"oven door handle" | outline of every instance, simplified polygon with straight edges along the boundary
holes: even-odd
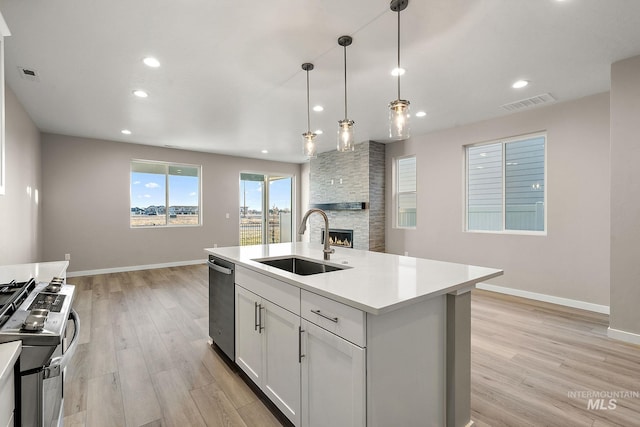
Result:
[[[45,379],[59,376],[64,369],[69,363],[74,354],[78,344],[80,329],[80,323],[79,316],[73,308],[70,312],[68,319],[74,321],[74,333],[71,341],[67,349],[63,355],[52,359],[48,366],[44,367],[44,377]]]

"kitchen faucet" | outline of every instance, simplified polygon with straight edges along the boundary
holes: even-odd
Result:
[[[323,210],[315,208],[312,208],[307,211],[303,217],[302,221],[299,228],[298,233],[302,235],[306,230],[306,223],[308,218],[312,213],[316,212],[322,215],[325,223],[325,228],[324,247],[323,251],[324,255],[324,260],[330,260],[330,254],[336,251],[330,247],[329,238],[329,222],[327,214]]]

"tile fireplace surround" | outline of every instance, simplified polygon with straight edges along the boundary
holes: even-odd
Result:
[[[326,210],[331,229],[349,229],[354,231],[353,248],[358,249],[385,252],[385,208],[384,204],[385,192],[384,180],[385,168],[385,144],[372,141],[356,144],[355,151],[345,153],[334,151],[322,153],[310,161],[310,205],[318,204],[347,203],[354,204],[365,203],[365,209]],[[321,242],[321,230],[324,225],[321,216],[313,215],[309,218],[310,224],[310,242]]]

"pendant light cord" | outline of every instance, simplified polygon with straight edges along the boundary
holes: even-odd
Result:
[[[347,61],[346,46],[343,46],[344,50],[344,80],[345,84],[344,91],[345,113],[345,120],[348,120],[347,107]]]
[[[400,67],[400,10],[398,10],[397,15],[398,15],[397,42],[397,69],[398,77],[397,81],[398,91],[398,100],[400,100],[400,74],[401,76]]]
[[[307,68],[306,72],[307,84],[307,109],[308,129],[308,133],[310,133],[310,108],[309,79],[309,71]]]

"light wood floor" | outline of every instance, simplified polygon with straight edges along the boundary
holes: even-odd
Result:
[[[65,426],[248,426],[281,426],[278,421],[235,372],[231,370],[207,344],[208,328],[208,271],[205,265],[71,278],[67,281],[79,288],[75,305],[82,322],[80,344],[66,376]],[[569,397],[569,392],[590,391],[640,391],[640,348],[606,338],[607,316],[474,290],[472,301],[472,418],[478,426],[640,426],[640,398],[618,399],[614,410],[587,410],[587,399]]]

